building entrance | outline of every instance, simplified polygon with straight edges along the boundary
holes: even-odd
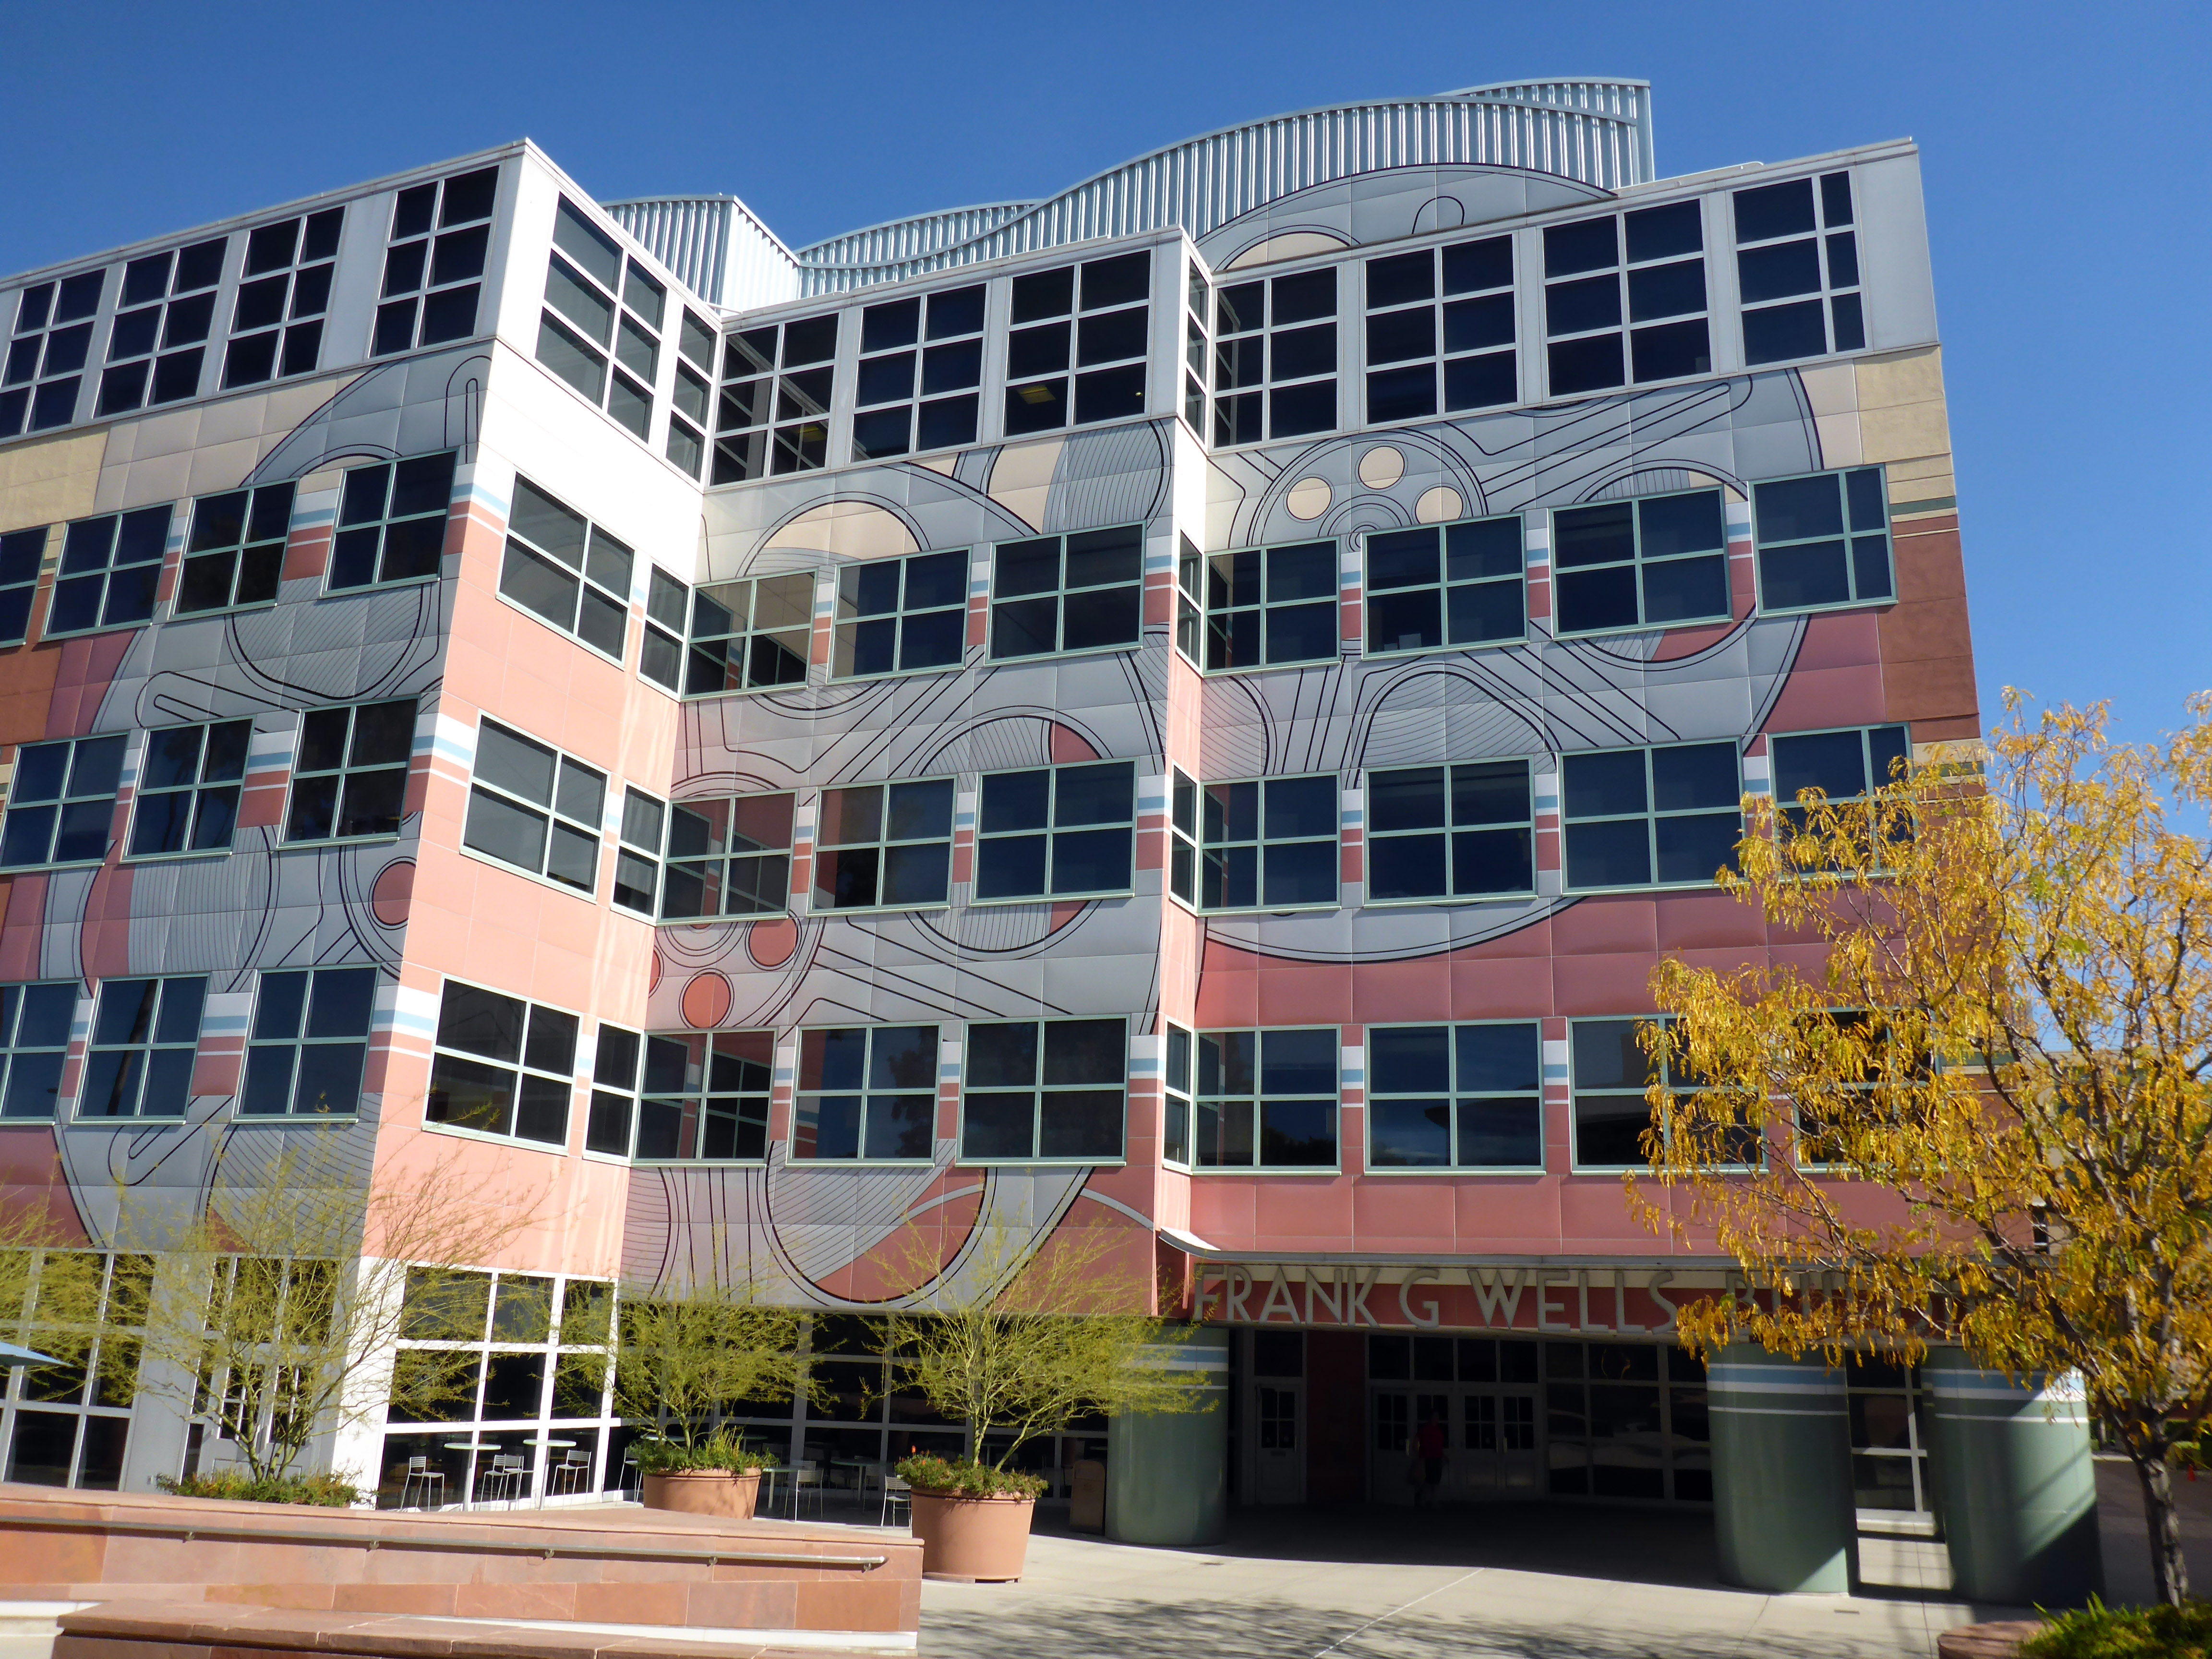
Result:
[[[1422,1340],[1408,1369],[1429,1373],[1402,1384],[1370,1379],[1370,1498],[1382,1503],[1413,1503],[1423,1476],[1417,1453],[1422,1424],[1433,1421],[1443,1430],[1444,1465],[1437,1495],[1441,1501],[1476,1501],[1539,1496],[1545,1487],[1539,1448],[1539,1355],[1534,1340],[1443,1338],[1438,1352]]]

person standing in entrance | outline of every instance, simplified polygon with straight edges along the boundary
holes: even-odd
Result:
[[[1435,1503],[1443,1477],[1446,1449],[1446,1438],[1443,1425],[1432,1415],[1422,1419],[1414,1438],[1414,1449],[1419,1468],[1419,1482],[1415,1497],[1416,1506],[1425,1506]]]

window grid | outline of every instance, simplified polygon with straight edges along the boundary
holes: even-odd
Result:
[[[851,450],[854,462],[971,445],[978,437],[986,289],[982,283],[864,307],[861,319],[861,337]]]
[[[401,819],[416,721],[416,703],[412,698],[308,711],[302,718],[288,802],[285,837],[289,845],[397,835]]]
[[[1216,672],[1332,660],[1340,653],[1338,543],[1330,539],[1199,556],[1185,541],[1178,569],[1178,637],[1194,630],[1198,611],[1204,611],[1204,671]]]
[[[194,502],[174,605],[175,614],[184,615],[273,603],[277,597],[296,484],[288,482],[197,498]]]
[[[1747,364],[1754,365],[1863,349],[1866,340],[1850,175],[1839,172],[1811,178],[1733,191],[1739,292]]]
[[[690,606],[690,590],[685,583],[655,567],[649,573],[644,629],[638,669],[642,678],[672,693],[680,695],[683,678],[685,634]]]
[[[579,1023],[573,1014],[448,979],[442,994],[425,1121],[557,1147],[566,1144]]]
[[[633,1157],[639,1161],[761,1163],[767,1157],[767,1133],[774,1068],[774,1032],[763,1030],[647,1036],[645,1044],[645,1072]]]
[[[717,485],[826,467],[829,419],[835,388],[839,315],[835,313],[738,331],[726,337],[715,425],[716,437],[710,483]]]
[[[1884,470],[1878,466],[1758,483],[1752,487],[1761,610],[1774,611],[1849,605],[1891,599],[1894,591]]]
[[[1139,642],[1142,623],[1143,526],[1131,526],[997,544],[993,549],[988,650],[993,662],[1091,650],[1126,648]]]
[[[1367,901],[1370,903],[1529,896],[1534,893],[1532,767],[1527,759],[1368,772],[1364,798]]]
[[[1646,1091],[1652,1083],[1663,1078],[1668,1098],[1676,1099],[1698,1093],[1697,1081],[1677,1075],[1671,1059],[1656,1062],[1642,1049],[1637,1033],[1643,1024],[1672,1025],[1672,1016],[1651,1016],[1638,1018],[1576,1019],[1570,1022],[1571,1074],[1573,1109],[1573,1164],[1577,1170],[1636,1168],[1648,1164],[1640,1137],[1653,1123]],[[1758,1161],[1760,1139],[1757,1127],[1747,1125],[1730,1132],[1731,1141],[1747,1154],[1731,1167],[1747,1167]]]
[[[929,907],[947,902],[955,784],[950,778],[825,789],[821,793],[814,845],[811,909],[816,912]]]
[[[107,349],[94,413],[100,418],[188,398],[197,394],[228,239],[216,239],[133,259],[125,264],[117,310],[111,321]]]
[[[968,1025],[963,1060],[962,1161],[1114,1163],[1123,1158],[1127,1079],[1127,1027],[1122,1018],[977,1023]]]
[[[1113,895],[1131,890],[1135,819],[1134,763],[1108,762],[982,775],[980,781],[973,902],[1013,902]]]
[[[495,166],[401,190],[396,195],[374,331],[371,356],[380,356],[468,337],[475,333],[481,278],[485,264],[499,170]]]
[[[639,1033],[602,1023],[595,1037],[591,1097],[587,1112],[585,1150],[619,1158],[629,1157],[635,1128],[642,1039]]]
[[[690,641],[684,695],[694,696],[772,689],[805,684],[811,651],[816,579],[811,570],[701,586],[692,594]]]
[[[541,619],[619,664],[624,659],[634,554],[631,548],[527,480],[517,477],[500,582],[501,593]]]
[[[787,792],[670,803],[666,845],[666,876],[660,915],[664,921],[716,915],[769,915],[784,914],[789,907],[789,878],[796,797]]]
[[[234,832],[252,732],[250,718],[209,724],[155,729],[147,733],[135,794],[129,852],[132,858],[228,852]]]
[[[1369,1026],[1365,1035],[1370,1168],[1540,1170],[1544,1163],[1540,1024],[1529,1021],[1419,1026]]]
[[[348,470],[344,475],[325,586],[333,592],[437,577],[441,571],[458,453],[449,451]]]
[[[1171,769],[1170,827],[1170,834],[1169,889],[1173,896],[1194,909],[1197,906],[1197,872],[1200,862],[1199,791],[1197,784],[1179,769]]]
[[[847,564],[839,572],[831,667],[833,678],[858,678],[957,666],[964,655],[969,555],[964,551],[933,552]]]
[[[673,405],[665,445],[666,458],[696,480],[704,471],[711,416],[717,335],[714,326],[687,308],[678,306],[678,360],[674,367]]]
[[[1206,381],[1212,346],[1206,322],[1212,313],[1212,289],[1200,267],[1194,263],[1188,268],[1185,291],[1185,332],[1182,410],[1183,419],[1202,442],[1208,434]]]
[[[1365,546],[1365,651],[1369,657],[1512,642],[1526,638],[1523,528],[1518,514],[1368,533]]]
[[[596,892],[607,779],[605,772],[485,718],[480,721],[463,845],[491,859],[590,896]]]
[[[1017,276],[1011,286],[1003,430],[1009,437],[1144,414],[1152,254],[1148,250]]]
[[[791,1152],[793,1161],[926,1161],[933,1155],[939,1049],[938,1027],[932,1025],[813,1029],[799,1033],[799,1060]]]
[[[1199,1032],[1195,1106],[1195,1166],[1203,1169],[1334,1169],[1337,1164],[1339,1032],[1332,1027]]]
[[[74,1115],[80,1121],[119,1118],[182,1118],[186,1109],[207,984],[205,975],[162,978],[108,979],[100,986],[93,1029]]]
[[[4,1079],[0,1079],[0,1121],[52,1121],[58,1115],[61,1073],[70,1040],[78,988],[72,981],[0,984],[0,1067],[4,1067]]]
[[[1692,200],[1547,227],[1544,231],[1547,388],[1556,397],[1711,373],[1711,364],[1701,200]]]
[[[1194,1041],[1190,1031],[1171,1024],[1167,1025],[1163,1040],[1163,1114],[1162,1158],[1168,1163],[1188,1170],[1192,1159]]]
[[[1214,298],[1214,446],[1228,447],[1334,429],[1338,423],[1336,402],[1338,283],[1336,265],[1217,288]]]
[[[0,868],[16,869],[100,862],[106,856],[127,737],[119,733],[18,747],[3,819],[0,819]]]
[[[261,972],[237,1111],[243,1117],[331,1117],[357,1115],[377,983],[375,969],[359,967]]]
[[[166,505],[74,521],[69,526],[42,634],[46,638],[142,624],[152,620],[172,513],[171,506]]]
[[[1512,404],[1517,393],[1512,238],[1498,236],[1365,261],[1366,303],[1365,340],[1367,421],[1373,424]]]
[[[1819,789],[1831,805],[1863,799],[1875,789],[1894,782],[1894,766],[1911,763],[1909,727],[1898,725],[1772,735],[1768,743],[1772,796],[1782,821],[1802,831],[1809,814],[1797,801],[1801,793],[1808,788]]]
[[[69,424],[73,420],[106,272],[103,268],[27,287],[21,294],[5,366],[0,368],[0,440],[15,437],[25,430],[40,431]]]
[[[0,646],[20,643],[27,640],[30,610],[52,526],[41,526],[0,534]]]
[[[1208,911],[1334,907],[1340,899],[1339,785],[1334,774],[1204,784],[1198,790],[1201,826],[1199,908]]]
[[[227,390],[313,371],[318,364],[345,210],[338,207],[258,227],[249,233],[221,380]]]
[[[148,1257],[103,1254],[94,1268],[105,1297],[93,1322],[101,1334],[71,1354],[71,1363],[22,1369],[13,1401],[0,1406],[0,1425],[7,1430],[7,1480],[88,1491],[120,1491],[137,1388],[140,1337],[144,1306],[151,1288],[152,1262]],[[36,1349],[47,1348],[34,1318],[10,1324],[7,1334]],[[52,1345],[68,1352],[76,1344],[58,1332]],[[5,1374],[0,1374],[0,1397],[9,1392]]]
[[[537,351],[538,360],[641,441],[649,441],[667,301],[666,287],[563,197],[557,205]],[[696,404],[703,416],[702,381]]]
[[[613,903],[651,920],[657,915],[660,894],[660,854],[664,842],[666,807],[660,800],[633,787],[626,787],[619,829],[612,893]]]
[[[1573,891],[1710,884],[1718,868],[1733,866],[1741,826],[1738,745],[1729,741],[1568,754],[1560,758],[1565,889]]]
[[[1559,636],[1729,620],[1730,605],[1725,517],[1720,490],[1703,489],[1613,501],[1553,511],[1552,556],[1555,632]]]

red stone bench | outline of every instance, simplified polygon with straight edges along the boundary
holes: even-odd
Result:
[[[2039,1620],[1992,1621],[1942,1632],[1938,1639],[1938,1659],[2018,1659],[2021,1644],[2044,1628]]]

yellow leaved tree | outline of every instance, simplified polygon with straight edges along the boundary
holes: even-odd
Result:
[[[1826,969],[1707,970],[1668,959],[1651,976],[1662,1020],[1643,1027],[1644,1046],[1675,1085],[1653,1085],[1649,1179],[1630,1176],[1631,1198],[1652,1226],[1718,1242],[1755,1287],[1751,1294],[1684,1306],[1682,1337],[1702,1348],[1743,1339],[1793,1355],[1886,1347],[1909,1359],[1945,1343],[2008,1375],[2079,1373],[2096,1420],[2140,1476],[2160,1595],[2178,1603],[2188,1591],[2169,1473],[2176,1448],[2194,1439],[2212,1412],[2212,693],[2191,701],[2191,725],[2153,744],[2112,743],[2106,705],[2027,714],[2008,693],[2009,723],[1992,738],[1986,766],[1933,764],[1899,776],[1863,802],[1748,800],[1739,868],[1722,881],[1784,930],[1826,946]],[[1762,1133],[1765,1154],[1744,1168],[1746,1136]]]

